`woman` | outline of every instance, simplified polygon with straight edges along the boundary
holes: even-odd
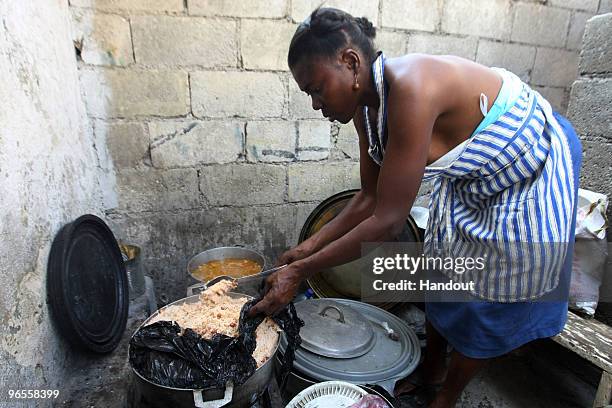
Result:
[[[487,359],[500,356],[532,340],[560,333],[568,315],[565,301],[536,302],[560,287],[564,295],[571,257],[581,146],[568,121],[552,111],[549,103],[509,71],[488,68],[461,58],[449,56],[410,55],[390,59],[374,50],[375,29],[366,18],[355,18],[339,9],[318,8],[297,29],[289,48],[288,64],[299,87],[312,98],[312,106],[330,120],[354,124],[359,137],[361,189],[339,215],[316,234],[281,256],[279,262],[290,264],[267,279],[268,294],[251,310],[251,314],[276,312],[293,299],[301,282],[313,273],[361,257],[361,243],[389,241],[401,231],[423,180],[434,180],[425,245],[428,254],[449,247],[454,250],[466,243],[508,246],[523,243],[564,244],[521,253],[509,261],[492,263],[482,276],[476,276],[472,303],[427,303],[427,349],[423,369],[424,386],[440,386],[430,407],[453,407],[463,389]],[[447,342],[454,347],[447,370],[444,362]],[[402,386],[406,391],[417,387],[410,377]],[[463,277],[450,273],[449,278],[460,281]]]

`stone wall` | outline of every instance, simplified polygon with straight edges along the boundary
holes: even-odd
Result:
[[[612,41],[612,7],[610,13],[596,16],[589,20],[587,24],[580,56],[579,67],[580,77],[572,84],[568,115],[581,137],[583,149],[583,165],[581,177],[581,187],[606,194],[612,199]],[[612,204],[608,209],[608,219],[612,220]]]
[[[95,132],[105,134],[117,174],[119,204],[108,213],[121,237],[144,247],[146,267],[155,278],[159,295],[165,300],[181,297],[189,281],[184,268],[189,257],[205,248],[223,245],[243,244],[263,252],[270,259],[295,242],[306,216],[321,200],[334,193],[359,185],[357,137],[351,125],[341,127],[322,120],[295,84],[286,66],[287,45],[296,27],[320,2],[312,0],[153,0],[70,0],[73,23],[73,34],[88,114],[94,123]],[[577,75],[578,50],[586,21],[610,3],[605,0],[566,1],[562,0],[330,0],[325,3],[371,19],[379,29],[378,44],[390,57],[412,52],[456,54],[485,64],[510,68],[544,95],[561,111],[565,112],[569,87]]]
[[[103,209],[116,206],[116,198],[113,190],[114,176],[104,154],[106,142],[103,138],[95,139],[80,96],[78,72],[71,39],[69,6],[61,2],[0,1],[0,99],[2,103],[0,114],[0,330],[0,381],[2,385],[1,405],[8,400],[8,389],[59,389],[62,393],[64,371],[73,357],[58,336],[50,323],[46,301],[45,282],[47,259],[52,240],[62,225],[85,213],[103,214]],[[35,406],[52,406],[49,399],[46,404],[40,400]],[[33,406],[31,402],[20,402],[18,406]]]
[[[582,172],[580,181],[581,187],[606,194],[612,200],[612,41],[612,2],[607,2],[608,13],[591,18],[587,23],[580,54],[579,69],[580,77],[572,85],[568,111],[568,115],[580,136],[583,150]],[[608,254],[607,263],[600,290],[600,299],[607,301],[599,303],[596,318],[612,326],[612,304],[609,300],[612,293],[612,245],[608,245]],[[608,205],[607,219],[612,221],[612,205]],[[607,240],[612,243],[612,235],[608,229]]]

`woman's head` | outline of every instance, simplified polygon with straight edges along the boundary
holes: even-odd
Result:
[[[377,55],[374,47],[375,27],[365,18],[356,18],[345,12],[334,8],[318,8],[302,23],[298,27],[291,41],[288,56],[288,64],[294,77],[300,88],[311,96],[313,109],[321,110],[326,117],[345,123],[351,120],[360,100],[364,83],[369,80],[371,65]]]

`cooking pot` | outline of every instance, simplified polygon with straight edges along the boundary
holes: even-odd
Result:
[[[209,284],[218,281],[216,278],[204,283],[198,276],[194,274],[198,267],[209,262],[232,258],[253,260],[261,266],[257,272],[258,274],[264,270],[265,262],[265,258],[259,253],[253,250],[240,246],[234,246],[232,247],[218,247],[204,251],[192,257],[187,264],[187,271],[195,280],[199,281],[199,283],[189,286],[187,290],[187,297],[205,289]]]
[[[194,407],[201,408],[242,408],[250,406],[259,398],[266,389],[273,377],[273,361],[278,351],[278,344],[271,358],[255,371],[253,375],[242,385],[234,385],[230,382],[223,388],[212,387],[203,389],[183,389],[170,387],[157,384],[145,378],[132,367],[132,373],[133,383],[131,393],[132,407],[169,408],[167,407],[180,408]],[[172,306],[195,303],[199,301],[199,295],[194,295],[174,302],[160,309],[153,314],[140,326],[136,332],[146,325],[165,309]],[[253,299],[247,295],[231,292],[227,294],[233,298],[245,297]]]
[[[302,344],[296,351],[292,370],[288,376],[285,384],[281,384],[277,374],[283,400],[288,401],[304,389],[317,382],[336,380],[346,381],[358,385],[377,385],[392,395],[396,382],[412,373],[420,362],[421,351],[419,341],[413,330],[404,322],[387,311],[366,303],[344,299],[311,299],[296,303],[296,309],[299,317],[304,320],[305,324],[301,331]],[[279,353],[275,359],[277,369],[287,344],[282,335],[279,345]]]
[[[308,284],[319,298],[343,298],[357,300],[363,300],[361,273],[357,272],[371,265],[371,258],[363,257],[353,261],[318,272],[308,278]],[[302,242],[316,233],[339,214],[359,190],[348,190],[336,194],[323,201],[310,213],[303,226],[299,236],[299,242]],[[398,242],[412,242],[416,244],[423,242],[423,234],[412,217],[408,216],[403,230],[397,238]],[[388,310],[404,300],[403,294],[396,297],[389,294],[384,302],[372,303],[379,307]]]

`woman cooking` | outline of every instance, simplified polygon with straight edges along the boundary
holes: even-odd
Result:
[[[503,355],[534,339],[553,336],[562,330],[567,316],[567,304],[562,301],[537,302],[566,279],[571,262],[581,150],[577,137],[567,120],[553,111],[545,99],[509,71],[486,67],[458,57],[415,54],[391,59],[374,49],[375,29],[369,21],[332,8],[318,8],[297,28],[290,45],[287,62],[299,87],[311,97],[313,110],[321,110],[326,118],[346,124],[352,120],[359,136],[361,189],[340,214],[309,239],[283,254],[278,262],[290,265],[268,278],[266,295],[250,312],[273,314],[293,299],[302,281],[317,272],[361,257],[361,243],[389,241],[402,230],[422,181],[434,181],[425,244],[427,253],[459,243],[566,243],[561,252],[524,253],[512,261],[484,271],[471,292],[474,302],[426,302],[427,346],[421,385],[411,376],[395,392],[434,391],[429,407],[453,407],[465,386],[488,359]],[[447,368],[445,355],[447,343],[454,348]]]

